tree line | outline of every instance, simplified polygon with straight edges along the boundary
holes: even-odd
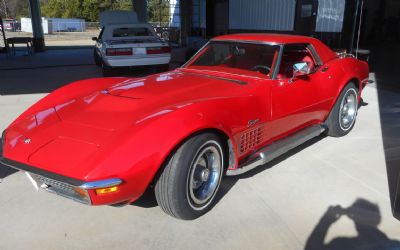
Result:
[[[41,12],[43,17],[64,18],[82,18],[89,22],[99,22],[99,13],[106,10],[133,10],[132,0],[40,0]],[[147,0],[148,10],[148,20],[151,22],[162,22],[164,23],[169,21],[169,0]],[[4,0],[5,9],[0,13],[3,18],[6,18],[5,13],[8,18],[13,18],[18,19],[22,17],[30,17],[29,0]]]

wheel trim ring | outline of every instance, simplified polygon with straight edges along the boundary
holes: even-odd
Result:
[[[346,92],[344,96],[341,101],[340,106],[338,120],[339,118],[339,124],[342,130],[347,131],[352,127],[355,122],[357,114],[358,104],[357,106],[358,100],[358,96],[356,91],[352,88],[351,88],[346,91]],[[345,103],[350,96],[352,96],[352,104],[350,108],[346,111],[346,115],[342,118],[343,111],[345,106],[348,102]],[[343,122],[344,118],[350,119],[350,123],[349,121],[346,126]],[[352,114],[348,113],[352,112]]]
[[[213,200],[219,188],[220,183],[222,178],[224,158],[221,146],[220,147],[219,143],[214,140],[210,140],[210,141],[205,142],[197,151],[191,163],[190,168],[188,174],[186,190],[187,199],[189,204],[191,208],[198,211],[203,209],[209,205]],[[215,147],[220,159],[220,164],[217,183],[210,195],[208,197],[202,204],[197,204],[193,201],[191,191],[192,185],[191,181],[195,171],[195,164],[200,157],[198,156],[201,156],[200,152],[202,153],[206,149],[211,146],[211,145]],[[206,145],[210,144],[210,146]]]

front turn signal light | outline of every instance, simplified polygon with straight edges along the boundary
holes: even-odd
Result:
[[[118,186],[115,186],[111,187],[103,188],[95,189],[95,191],[97,195],[101,195],[115,192],[119,191],[119,187]]]

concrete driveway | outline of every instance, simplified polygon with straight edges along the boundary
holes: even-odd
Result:
[[[344,138],[317,138],[267,165],[242,176],[225,178],[215,207],[206,215],[194,221],[180,221],[165,215],[157,205],[151,192],[146,193],[143,198],[131,205],[118,208],[109,206],[91,207],[79,204],[43,191],[36,191],[22,172],[14,173],[0,166],[0,220],[0,249],[305,249],[343,249],[347,247],[365,249],[365,246],[374,246],[378,249],[400,249],[400,223],[392,217],[387,184],[385,152],[382,140],[380,112],[384,111],[397,118],[391,122],[398,123],[400,93],[380,90],[379,97],[385,100],[385,106],[380,105],[377,88],[367,85],[363,97],[365,104],[360,110],[357,122],[352,132]],[[9,90],[0,94],[0,129],[2,130],[25,109],[44,95],[30,91],[16,95]],[[18,71],[1,71],[10,77],[0,79],[0,88],[23,72],[37,79],[41,76],[40,69],[32,72],[22,69]],[[77,69],[77,74],[88,72],[96,76],[95,66],[87,65]],[[52,78],[66,80],[61,75]]]

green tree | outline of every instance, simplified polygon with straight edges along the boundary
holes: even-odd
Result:
[[[147,0],[148,8],[148,18],[149,22],[153,22],[158,23],[165,24],[169,22],[169,1],[165,0]]]
[[[74,18],[81,18],[87,21],[96,22],[99,20],[99,13],[106,10],[132,10],[132,0],[43,0],[41,6],[42,16],[51,17]]]
[[[4,2],[3,2],[0,0],[1,5],[4,9],[4,5],[7,9],[7,13],[10,18],[14,18],[18,19],[22,17],[29,17],[30,15],[29,5],[29,1],[25,0],[7,0]],[[0,13],[4,19],[5,16],[4,13]]]

